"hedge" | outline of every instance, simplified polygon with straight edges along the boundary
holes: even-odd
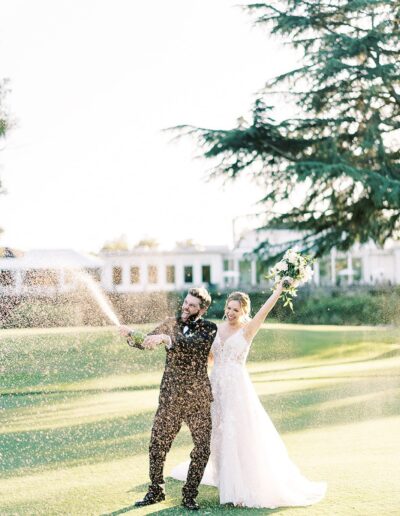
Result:
[[[295,300],[293,313],[279,302],[270,315],[276,320],[283,322],[309,324],[334,324],[359,325],[363,324],[376,325],[397,324],[400,319],[400,288],[385,289],[368,288],[340,289],[299,289],[299,295]],[[87,292],[85,295],[58,296],[53,298],[2,298],[1,327],[6,328],[29,327],[79,326],[88,325],[100,326],[110,324],[110,322]],[[136,324],[161,320],[167,315],[173,314],[179,307],[186,292],[165,293],[112,294],[108,297],[121,323]],[[213,302],[207,313],[207,318],[222,319],[227,292],[212,292]],[[262,305],[270,294],[270,291],[249,293],[253,305],[252,314]]]

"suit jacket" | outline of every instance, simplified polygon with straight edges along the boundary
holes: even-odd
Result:
[[[201,318],[184,324],[179,318],[168,318],[148,335],[165,334],[171,337],[171,348],[166,347],[166,364],[160,388],[160,396],[159,401],[160,405],[165,405],[173,404],[189,410],[197,410],[209,406],[212,400],[212,394],[211,387],[207,372],[208,358],[209,352],[217,332],[217,325]],[[183,329],[185,325],[189,326],[187,332],[183,334]]]

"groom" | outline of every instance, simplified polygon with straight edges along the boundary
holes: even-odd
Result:
[[[205,288],[192,288],[188,292],[183,303],[180,316],[176,318],[169,318],[149,334],[143,343],[144,348],[151,349],[165,342],[167,352],[165,369],[160,388],[159,404],[153,423],[149,451],[151,484],[145,497],[134,505],[141,506],[153,504],[165,500],[163,470],[166,456],[184,421],[189,427],[193,441],[194,447],[190,455],[191,459],[187,479],[182,491],[183,497],[182,505],[188,510],[198,510],[199,507],[195,499],[198,493],[198,487],[202,478],[210,453],[211,425],[211,414],[210,410],[212,399],[211,385],[207,373],[208,355],[217,331],[215,324],[202,318],[211,303],[211,297]],[[131,330],[125,326],[120,326],[121,335],[129,336]]]

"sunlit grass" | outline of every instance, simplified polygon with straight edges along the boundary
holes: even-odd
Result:
[[[0,514],[116,515],[131,512],[136,515],[160,513],[180,515],[180,482],[167,479],[167,500],[162,504],[137,510],[133,508],[134,501],[144,493],[148,480],[147,452],[152,420],[156,407],[165,351],[145,352],[130,349],[112,328],[111,329],[5,330],[0,334],[1,394],[1,449]],[[320,327],[269,325],[257,337],[250,355],[248,367],[257,392],[284,439],[292,457],[308,477],[328,481],[327,499],[312,507],[275,510],[251,510],[218,505],[218,494],[215,488],[201,487],[199,501],[203,507],[202,513],[267,514],[281,511],[288,515],[397,514],[400,503],[398,488],[398,468],[400,424],[400,330],[393,328],[345,327]],[[188,430],[184,427],[167,458],[166,473],[178,462],[187,459],[191,442]]]

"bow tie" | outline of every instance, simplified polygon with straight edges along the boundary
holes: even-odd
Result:
[[[180,329],[183,331],[184,328],[187,327],[189,331],[197,328],[197,321],[190,320],[186,321],[183,321],[181,318],[178,322]]]

